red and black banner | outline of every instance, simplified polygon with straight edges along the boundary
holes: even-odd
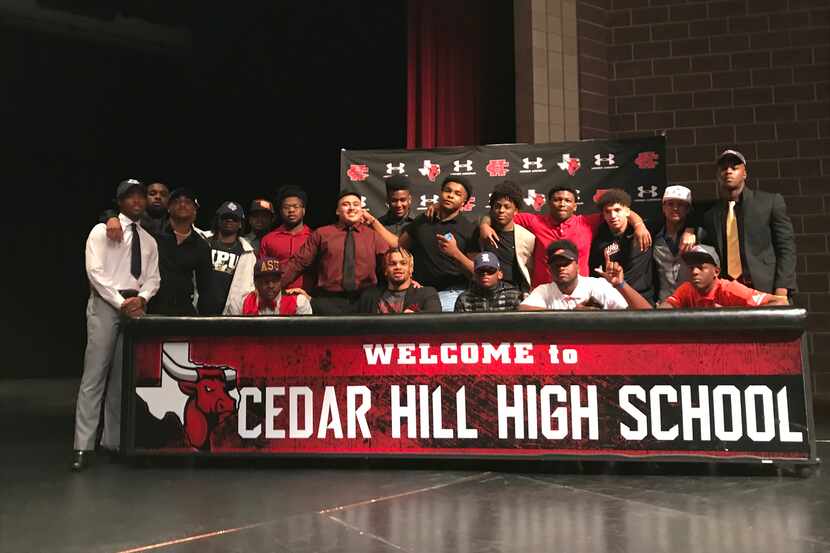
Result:
[[[811,459],[811,435],[799,333],[757,336],[683,332],[677,325],[687,314],[674,317],[676,332],[638,330],[628,324],[623,332],[610,330],[544,329],[558,314],[538,314],[533,325],[510,323],[508,332],[464,327],[456,317],[427,316],[435,329],[446,327],[446,332],[400,332],[400,316],[387,332],[345,335],[334,319],[319,318],[272,333],[284,320],[245,321],[247,326],[262,323],[266,335],[217,334],[221,321],[211,321],[210,331],[172,337],[144,331],[131,338],[127,451],[140,454],[181,453],[293,455],[498,456],[620,456],[632,458],[685,457],[803,461]],[[355,317],[350,326],[359,329],[359,322],[381,319]],[[341,330],[320,335],[325,328]]]
[[[378,216],[386,211],[385,179],[397,174],[406,174],[413,184],[413,211],[423,211],[431,201],[437,198],[440,183],[449,175],[462,175],[473,184],[474,193],[463,210],[479,214],[486,213],[490,194],[495,185],[505,180],[515,181],[525,193],[523,210],[533,212],[543,212],[548,190],[555,186],[567,186],[577,190],[581,213],[596,212],[594,200],[604,189],[623,188],[631,195],[636,211],[646,217],[656,216],[666,184],[665,136],[619,140],[592,140],[546,144],[510,144],[424,150],[341,150],[341,188],[349,188],[361,193],[365,206]]]

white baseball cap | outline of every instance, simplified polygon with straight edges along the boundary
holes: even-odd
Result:
[[[670,199],[677,199],[686,202],[691,205],[692,201],[692,194],[690,189],[683,186],[674,185],[666,188],[662,200],[664,202]]]

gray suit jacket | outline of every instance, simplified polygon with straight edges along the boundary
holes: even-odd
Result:
[[[796,255],[793,226],[786,212],[786,206],[782,195],[749,189],[744,187],[740,202],[736,205],[740,239],[742,264],[745,272],[750,275],[754,289],[766,292],[772,292],[777,288],[786,288],[793,292],[796,288]],[[703,229],[700,242],[714,246],[724,262],[725,242],[725,219],[728,212],[728,205],[722,201],[716,204],[704,214]]]

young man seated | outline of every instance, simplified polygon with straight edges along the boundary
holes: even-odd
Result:
[[[282,274],[279,261],[274,258],[262,258],[257,261],[254,271],[254,280],[255,290],[246,295],[241,303],[241,312],[230,313],[234,315],[259,316],[274,316],[311,315],[312,311],[309,299],[304,291],[298,288],[282,291],[280,281]]]
[[[414,313],[423,312],[438,313],[442,311],[440,301],[437,291],[431,287],[416,287],[413,282],[412,277],[414,266],[413,256],[404,248],[398,247],[389,250],[384,254],[383,265],[386,284],[366,289],[362,294],[358,303],[358,312],[376,314]]]
[[[690,281],[682,284],[663,302],[657,307],[667,309],[680,308],[756,307],[763,305],[788,305],[788,299],[782,296],[778,296],[752,289],[734,280],[720,279],[720,260],[714,248],[707,245],[696,245],[682,256],[690,271]]]
[[[651,305],[624,280],[624,271],[618,262],[610,261],[606,253],[604,271],[601,266],[594,270],[604,278],[588,277],[579,275],[579,254],[577,246],[569,240],[558,240],[550,244],[547,251],[548,261],[553,282],[536,287],[533,291],[519,306],[519,311],[602,309],[606,310],[635,309],[652,309]]]
[[[461,294],[455,302],[454,312],[481,312],[504,311],[515,311],[522,299],[522,291],[512,284],[504,281],[498,257],[492,252],[481,252],[474,257],[474,274],[470,288]]]

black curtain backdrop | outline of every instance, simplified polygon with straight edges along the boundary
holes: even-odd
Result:
[[[85,335],[85,306],[88,290],[83,262],[84,241],[101,210],[110,206],[116,184],[124,177],[164,180],[197,189],[202,205],[198,224],[209,227],[212,213],[221,201],[232,199],[247,205],[256,195],[271,196],[281,184],[304,185],[310,196],[308,220],[313,226],[328,223],[334,215],[340,148],[403,147],[405,139],[405,4],[378,0],[335,3],[322,1],[274,2],[215,7],[209,2],[180,17],[194,33],[193,51],[172,55],[50,32],[0,19],[0,118],[3,122],[0,169],[6,194],[2,227],[7,235],[3,332],[4,361],[0,377],[80,375]],[[110,3],[85,2],[94,18],[94,5]]]

